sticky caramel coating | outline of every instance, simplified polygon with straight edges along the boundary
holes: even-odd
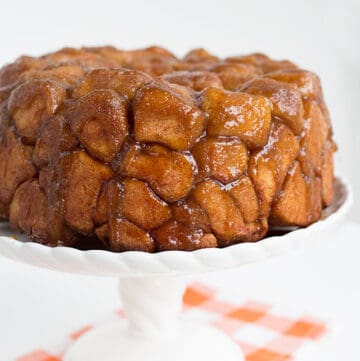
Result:
[[[68,119],[71,131],[84,147],[90,155],[104,162],[111,162],[120,151],[124,141],[128,133],[127,102],[126,98],[112,90],[109,89],[105,90],[95,90],[69,104],[68,108],[65,112],[65,118]]]
[[[192,149],[192,153],[197,164],[198,170],[197,179],[202,179],[211,177],[225,184],[227,184],[236,180],[246,171],[248,159],[248,151],[246,147],[239,139],[235,138],[220,137],[216,138],[208,137],[203,137]]]
[[[133,103],[134,125],[134,134],[135,138],[138,142],[149,143],[159,143],[175,150],[189,150],[205,130],[205,115],[197,106],[190,92],[185,88],[163,82],[156,82],[145,85],[136,95]]]
[[[49,80],[39,80],[35,79],[26,81],[13,90],[9,98],[8,107],[9,114],[17,130],[18,134],[29,142],[33,143],[37,137],[39,132],[46,120],[54,115],[65,99],[65,88],[56,82]]]
[[[332,139],[332,130],[319,79],[314,73],[301,69],[288,60],[276,61],[260,53],[222,59],[201,48],[192,50],[181,59],[160,46],[128,51],[105,46],[79,49],[66,48],[37,58],[24,56],[0,69],[0,219],[9,220],[13,228],[25,233],[34,241],[51,246],[70,246],[85,249],[99,248],[119,252],[131,250],[149,252],[172,250],[190,251],[211,247],[223,247],[241,242],[253,242],[262,239],[273,226],[306,226],[320,219],[323,209],[332,203],[334,175],[333,157],[336,147]]]
[[[267,98],[242,92],[234,92],[212,87],[204,90],[200,102],[200,106],[208,115],[208,119],[207,134],[211,136],[231,136],[236,137],[243,141],[250,149],[261,147],[265,145],[269,137],[271,125],[271,103]]]

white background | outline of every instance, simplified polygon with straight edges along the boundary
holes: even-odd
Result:
[[[180,56],[193,47],[202,46],[221,56],[258,51],[262,51],[275,58],[288,58],[320,75],[333,122],[335,137],[340,149],[336,158],[336,171],[350,179],[358,201],[360,192],[360,115],[360,2],[356,0],[330,1],[294,1],[286,0],[258,1],[215,0],[199,1],[194,0],[164,1],[68,1],[0,1],[0,65],[12,60],[22,54],[38,55],[65,46],[97,45],[110,44],[126,49],[156,44],[163,45]],[[113,282],[51,273],[22,266],[0,259],[0,361],[7,361],[18,350],[22,350],[61,334],[81,321],[88,322],[91,309],[94,317],[114,306],[116,301]],[[297,302],[301,306],[324,311],[337,325],[346,324],[339,342],[329,344],[327,360],[359,360],[359,352],[346,357],[340,351],[345,352],[344,342],[359,334],[351,319],[360,318],[355,305],[360,303],[358,279],[360,273],[358,235],[354,228],[349,228],[346,234],[340,237],[329,259],[320,253],[308,262],[284,260],[266,265],[255,265],[217,279],[230,283],[238,279],[235,273],[239,272],[239,285],[245,281],[244,291],[251,298],[264,295],[271,301]],[[360,221],[360,202],[356,201],[352,218]],[[233,292],[241,292],[232,284]],[[337,246],[342,257],[339,262]],[[39,323],[30,323],[38,317]],[[46,325],[51,322],[51,329]]]

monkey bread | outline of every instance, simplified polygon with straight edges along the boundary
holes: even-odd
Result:
[[[319,79],[314,73],[299,68],[289,61],[274,61],[261,53],[220,59],[202,49],[191,50],[184,58],[179,58],[158,46],[127,52],[110,47],[76,49],[68,48],[36,58],[24,56],[0,69],[0,217],[34,241],[51,246],[69,246],[88,249],[101,247],[116,252],[131,250],[151,252],[170,250],[191,250],[210,247],[223,247],[241,242],[252,242],[264,238],[273,227],[304,227],[318,220],[333,198],[333,153],[337,149],[332,139],[332,130]]]

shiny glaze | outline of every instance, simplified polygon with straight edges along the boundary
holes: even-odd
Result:
[[[275,61],[262,54],[232,57],[223,60],[202,49],[195,49],[181,59],[159,47],[125,51],[109,47],[75,49],[67,48],[38,58],[24,57],[0,69],[0,217],[10,220],[12,226],[23,231],[36,241],[51,245],[69,245],[81,248],[92,248],[101,241],[104,247],[113,251],[139,250],[149,252],[178,249],[191,250],[206,247],[223,247],[234,243],[260,240],[272,226],[305,226],[319,219],[323,208],[332,202],[333,168],[332,154],[335,150],[329,118],[318,77],[312,73],[298,68],[290,61]]]

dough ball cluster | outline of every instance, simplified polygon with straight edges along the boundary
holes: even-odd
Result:
[[[184,58],[178,58],[165,49],[154,47],[126,52],[108,46],[99,48],[65,49],[36,58],[24,56],[0,69],[0,216],[35,241],[52,246],[63,245],[89,249],[101,247],[117,252],[131,250],[151,252],[167,250],[192,250],[208,247],[224,247],[235,243],[261,240],[273,226],[306,226],[321,218],[322,209],[331,203],[333,196],[333,153],[336,148],[332,140],[332,130],[319,79],[314,73],[299,68],[289,61],[274,61],[261,53],[220,59],[202,49],[191,50]]]

